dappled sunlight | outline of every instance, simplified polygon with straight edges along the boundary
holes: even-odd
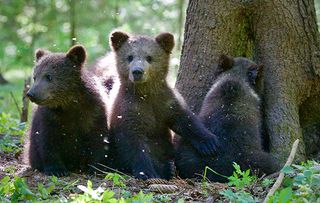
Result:
[[[7,71],[4,73],[4,77],[8,80],[12,82],[16,82],[22,79],[24,79],[28,77],[31,77],[32,75],[32,70],[31,68],[27,68],[25,69],[11,69]]]

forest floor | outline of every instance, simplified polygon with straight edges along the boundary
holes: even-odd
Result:
[[[17,153],[11,152],[0,152],[0,181],[9,176],[11,180],[16,182],[22,178],[26,185],[18,186],[14,184],[16,190],[20,187],[24,187],[32,192],[33,198],[47,202],[56,201],[68,202],[73,200],[79,203],[84,197],[79,198],[80,193],[86,195],[87,200],[91,200],[102,195],[102,192],[106,190],[115,192],[111,196],[116,199],[132,197],[131,201],[124,202],[228,202],[232,200],[230,196],[237,189],[226,184],[218,183],[212,183],[209,181],[182,180],[184,179],[175,178],[169,181],[158,179],[153,179],[145,181],[135,179],[125,175],[97,173],[97,175],[89,175],[72,173],[70,176],[57,178],[52,176],[47,176],[39,172],[33,170],[28,166],[23,164],[21,150]],[[239,202],[248,202],[244,199],[253,197],[253,202],[259,202],[265,197],[271,185],[262,186],[262,179],[257,180],[242,190],[253,196],[247,198],[245,194],[234,198],[239,198],[245,200]],[[0,184],[0,201],[1,199],[1,184],[4,185],[3,180]],[[93,185],[88,184],[89,179]],[[229,195],[227,191],[232,191]],[[222,195],[223,190],[226,194]]]

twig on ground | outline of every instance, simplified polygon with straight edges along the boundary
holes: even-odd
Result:
[[[133,178],[133,177],[118,170],[112,168],[100,163],[96,163],[99,165],[112,171],[117,173],[121,175],[127,176],[131,178]],[[106,171],[105,173],[107,173]]]
[[[270,197],[274,195],[275,191],[281,186],[284,176],[284,173],[282,172],[281,171],[276,181],[272,187],[269,191],[263,202],[264,203],[266,203]],[[284,166],[284,167],[289,166],[291,165],[294,159],[297,149],[299,143],[299,139],[297,139],[293,144],[290,154]]]

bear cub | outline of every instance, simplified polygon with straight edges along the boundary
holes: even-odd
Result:
[[[140,179],[157,178],[170,179],[173,174],[173,164],[174,154],[173,143],[170,129],[176,133],[184,137],[189,141],[196,151],[202,154],[214,154],[216,147],[216,137],[206,129],[199,119],[180,101],[173,90],[167,84],[166,77],[168,73],[170,54],[174,46],[174,37],[169,33],[163,33],[153,38],[145,36],[130,36],[124,32],[114,31],[110,36],[110,43],[115,55],[117,69],[120,82],[120,87],[118,92],[112,109],[110,121],[110,146],[114,154],[114,160],[118,169],[124,172],[129,173]]]
[[[34,112],[29,134],[30,137],[28,149],[28,160],[31,167],[45,173],[47,175],[63,176],[68,175],[70,171],[79,172],[92,171],[90,165],[94,165],[103,161],[106,153],[104,139],[108,136],[106,108],[93,77],[83,68],[86,58],[86,52],[83,46],[77,45],[70,49],[67,53],[52,53],[41,49],[36,51],[36,62],[33,76],[34,82],[27,94],[31,101],[38,104]]]
[[[183,178],[192,178],[204,172],[205,166],[209,167],[218,173],[227,176],[231,176],[233,172],[233,162],[238,163],[242,169],[246,169],[250,168],[257,171],[260,174],[264,173],[269,174],[275,172],[279,169],[279,164],[272,155],[263,151],[262,144],[262,121],[261,102],[257,92],[261,92],[262,74],[262,67],[247,59],[242,57],[233,58],[223,55],[219,58],[217,78],[205,98],[202,105],[199,117],[208,129],[217,136],[221,147],[216,156],[201,156],[198,152],[194,150],[186,140],[182,139],[179,141],[176,154],[176,164],[179,175]],[[228,179],[213,173],[209,172],[206,177],[213,181],[224,182]]]

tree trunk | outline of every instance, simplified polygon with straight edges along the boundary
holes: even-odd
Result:
[[[72,46],[76,44],[76,39],[77,41],[76,34],[76,15],[75,8],[76,4],[75,0],[69,0],[70,17],[70,24],[71,30],[70,30],[71,46]]]
[[[29,104],[29,98],[27,96],[27,92],[29,91],[31,83],[31,77],[28,77],[24,82],[24,87],[22,95],[22,106],[21,113],[20,122],[27,122],[28,120]]]
[[[3,76],[1,72],[0,75],[0,85],[3,85],[8,83],[8,82]]]
[[[183,29],[181,28],[183,28],[184,18],[184,6],[185,0],[179,0],[178,3],[178,10],[179,14],[178,19],[178,26],[179,24],[178,28],[179,28],[178,33],[177,46],[176,48],[179,52],[181,50],[182,38],[183,33]]]
[[[113,25],[114,27],[118,27],[119,25],[119,16],[120,10],[119,5],[119,1],[115,1],[113,5],[113,15],[114,15],[112,19],[113,21]]]
[[[314,4],[313,0],[300,0],[294,2],[288,0],[280,1],[273,0],[243,1],[190,1],[188,5],[184,41],[179,72],[176,85],[193,111],[198,112],[204,97],[214,81],[217,58],[222,53],[234,56],[246,56],[252,58],[258,63],[264,64],[265,69],[264,88],[264,103],[266,136],[270,138],[270,150],[274,153],[283,161],[288,156],[291,144],[298,138],[303,139],[308,145],[305,150],[304,142],[300,142],[298,158],[303,161],[306,155],[310,157],[319,152],[320,140],[320,106],[319,102],[320,88],[320,79],[319,34],[317,28]],[[310,143],[311,139],[316,140]]]

